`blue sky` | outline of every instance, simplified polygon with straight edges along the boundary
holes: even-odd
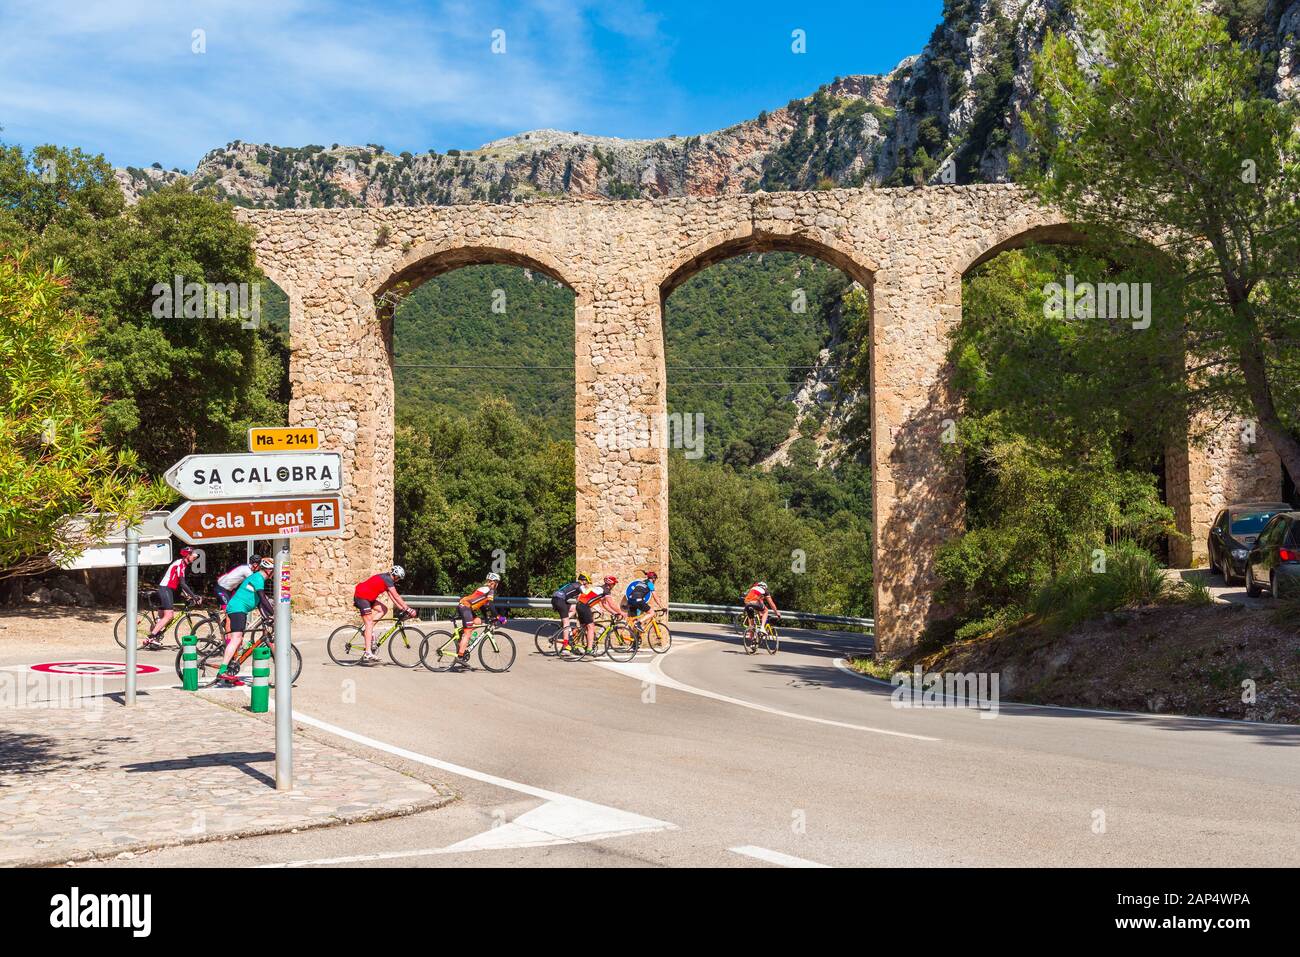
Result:
[[[31,146],[51,142],[104,153],[114,164],[192,169],[206,151],[235,139],[289,146],[378,143],[393,151],[468,148],[523,130],[547,127],[624,137],[687,135],[721,128],[809,93],[837,75],[885,72],[906,56],[920,51],[940,18],[942,0],[717,3],[706,0],[526,0],[399,0],[378,4],[324,0],[218,0],[170,3],[144,0],[0,0],[0,141]],[[805,31],[806,53],[792,52],[794,30]],[[492,52],[493,32],[504,31],[505,53]],[[203,30],[206,52],[195,52],[195,30]]]

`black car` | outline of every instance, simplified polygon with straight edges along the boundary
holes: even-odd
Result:
[[[1274,502],[1237,503],[1223,509],[1210,529],[1208,537],[1208,556],[1210,567],[1223,575],[1225,584],[1231,585],[1245,578],[1247,558],[1260,533],[1276,514],[1289,511],[1291,507],[1288,503]]]
[[[1274,516],[1259,535],[1248,556],[1245,573],[1247,593],[1250,597],[1257,597],[1265,591],[1276,597],[1300,595],[1300,511],[1288,511]]]

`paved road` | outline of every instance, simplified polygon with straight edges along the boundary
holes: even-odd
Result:
[[[449,783],[462,799],[446,809],[397,820],[156,852],[126,863],[148,866],[187,864],[606,865],[1300,865],[1300,728],[1155,716],[1130,716],[1005,705],[991,718],[956,708],[898,709],[885,688],[835,666],[859,639],[788,631],[778,656],[746,656],[722,626],[678,624],[673,651],[624,666],[565,662],[532,654],[531,634],[519,635],[520,656],[511,674],[434,674],[394,668],[342,669],[328,662],[322,642],[297,633],[306,662],[293,705],[310,732]]]
[[[1250,608],[1273,608],[1271,597],[1250,598],[1247,594],[1244,583],[1227,585],[1221,575],[1206,568],[1195,569],[1167,569],[1166,573],[1169,577],[1188,582],[1199,581],[1207,585],[1212,596],[1219,602],[1243,605]]]

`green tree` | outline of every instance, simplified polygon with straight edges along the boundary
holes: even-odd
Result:
[[[6,372],[0,379],[0,578],[24,574],[50,567],[46,555],[53,550],[75,553],[78,545],[70,537],[66,519],[81,512],[115,513],[124,518],[137,517],[157,502],[161,490],[141,479],[134,454],[108,449],[101,441],[102,400],[90,385],[95,366],[88,347],[93,325],[66,305],[66,278],[57,262],[52,269],[33,263],[28,256],[0,252],[0,361]],[[103,522],[86,529],[92,533],[103,530]]]
[[[1296,103],[1261,95],[1259,54],[1234,42],[1223,21],[1195,0],[1079,0],[1077,10],[1084,46],[1065,35],[1050,33],[1034,63],[1039,95],[1026,122],[1033,146],[1017,165],[1023,179],[1040,196],[1082,223],[1158,240],[1182,289],[1163,306],[1165,314],[1181,320],[1192,372],[1186,399],[1192,408],[1223,408],[1253,416],[1294,481],[1300,482],[1300,442],[1294,433],[1300,414],[1300,225],[1296,204],[1300,189]]]

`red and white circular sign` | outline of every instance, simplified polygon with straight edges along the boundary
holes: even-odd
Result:
[[[32,671],[56,674],[117,676],[123,676],[127,674],[125,663],[119,662],[84,661],[67,661],[36,664],[31,666]],[[137,664],[136,669],[137,674],[148,674],[157,673],[160,669],[153,666]]]

